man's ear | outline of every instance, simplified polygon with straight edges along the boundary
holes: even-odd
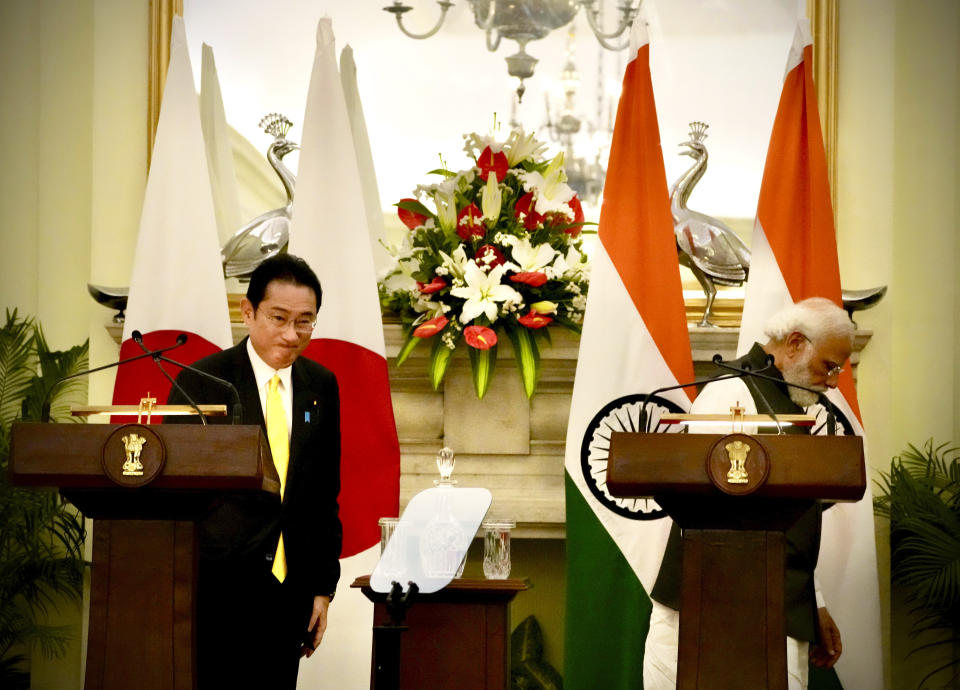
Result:
[[[241,298],[240,307],[241,314],[245,323],[248,323],[253,320],[255,310],[251,302],[245,296]]]
[[[785,343],[787,347],[787,350],[790,355],[797,355],[802,349],[807,341],[807,337],[798,331],[792,331],[787,337]]]

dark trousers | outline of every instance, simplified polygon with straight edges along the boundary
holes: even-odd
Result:
[[[269,571],[269,563],[244,561],[210,562],[201,560],[198,583],[197,656],[199,690],[246,689],[295,690],[301,653],[301,647],[312,610],[312,598],[293,590],[287,583],[280,584]]]

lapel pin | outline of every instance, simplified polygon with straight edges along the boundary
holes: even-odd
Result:
[[[310,411],[305,411],[304,414],[304,419],[305,423],[310,423]]]

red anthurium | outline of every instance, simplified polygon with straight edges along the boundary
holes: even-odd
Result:
[[[505,256],[496,246],[487,244],[480,247],[476,253],[476,261],[479,266],[489,270],[505,263]]]
[[[539,287],[547,282],[547,277],[544,272],[537,271],[533,272],[520,272],[515,274],[510,277],[511,282],[522,283],[534,287]]]
[[[464,329],[464,338],[468,345],[480,350],[487,350],[497,344],[497,337],[494,331],[488,327],[480,326],[469,326]]]
[[[398,215],[400,219],[408,228],[412,230],[424,224],[427,220],[427,216],[402,208],[398,208]],[[416,199],[406,198],[400,201],[416,202]]]
[[[447,282],[442,278],[436,275],[431,282],[425,284],[418,281],[417,284],[420,293],[425,294],[433,294],[447,287]]]
[[[490,172],[495,172],[497,182],[502,182],[505,177],[509,167],[507,156],[502,151],[494,153],[488,145],[481,153],[477,160],[477,165],[481,172],[481,177],[486,180]]]
[[[528,314],[518,317],[518,322],[528,328],[535,329],[541,328],[548,325],[554,318],[540,314],[532,310]]]
[[[430,337],[443,330],[447,324],[449,320],[442,314],[423,323],[414,330],[412,336],[419,338],[425,338]]]
[[[465,207],[459,212],[457,220],[457,234],[464,240],[468,240],[473,236],[483,237],[485,234],[485,229],[482,223],[482,211],[475,204],[471,204]]]
[[[515,217],[519,218],[524,213],[524,225],[527,230],[532,231],[542,222],[542,216],[534,211],[534,200],[533,193],[527,193],[519,198],[515,204]]]
[[[575,238],[581,231],[585,218],[581,203],[578,197],[575,194],[567,204],[574,213],[573,227],[566,228],[565,232]]]

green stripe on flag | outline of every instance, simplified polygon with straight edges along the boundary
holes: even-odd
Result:
[[[567,605],[565,639],[564,687],[568,690],[636,690],[642,687],[644,644],[649,625],[651,602],[625,557],[598,519],[569,475],[565,473],[567,540]]]

